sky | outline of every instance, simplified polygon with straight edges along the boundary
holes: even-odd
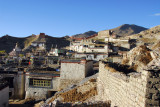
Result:
[[[76,34],[83,33],[91,30],[96,31],[100,31],[114,28],[119,26],[123,24],[134,24],[148,28],[154,27],[155,26],[160,25],[160,0],[0,0],[0,37],[7,34],[16,37],[26,37],[33,34],[45,33],[46,34],[55,37],[60,37],[68,35],[70,36]]]

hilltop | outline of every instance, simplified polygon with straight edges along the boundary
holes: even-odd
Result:
[[[108,29],[115,32],[114,33],[118,35],[119,36],[123,36],[121,37],[126,36],[127,36],[139,33],[142,31],[146,30],[148,29],[137,25],[131,24],[124,24],[122,25],[112,29]],[[85,32],[80,34],[73,35],[70,37],[76,38],[80,38],[92,36],[93,35],[98,33],[94,31],[87,31],[89,32]]]
[[[139,33],[142,31],[147,30],[147,28],[146,28],[132,24],[124,24],[120,26],[112,29],[109,29],[113,31],[118,35],[121,36],[127,36]]]

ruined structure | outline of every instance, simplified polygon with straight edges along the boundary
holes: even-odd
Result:
[[[106,63],[101,61],[99,64],[99,73],[97,85],[98,93],[98,99],[104,101],[108,100],[111,101],[111,106],[129,107],[132,106],[141,107],[156,106],[160,106],[160,101],[159,103],[160,97],[160,87],[159,83],[160,79],[160,66],[159,61],[160,61],[157,55],[158,54],[154,54],[155,52],[150,50],[144,46],[140,46],[135,48],[129,52],[125,58],[124,57],[123,63],[124,65],[113,63]]]

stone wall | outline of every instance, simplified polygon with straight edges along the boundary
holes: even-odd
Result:
[[[159,104],[159,90],[158,90],[160,86],[159,82],[160,80],[160,73],[157,72],[155,73],[144,70],[137,70],[140,72],[135,72],[127,74],[128,75],[113,70],[112,68],[108,67],[104,63],[100,62],[99,65],[99,74],[97,83],[98,95],[98,99],[104,101],[110,100],[111,102],[111,106],[128,107],[137,107],[154,106],[158,106]]]

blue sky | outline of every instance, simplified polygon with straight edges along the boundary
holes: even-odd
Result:
[[[160,0],[0,0],[0,37],[6,34],[17,37],[24,37],[28,36],[32,34],[38,34],[41,32],[43,32],[50,36],[59,37],[67,35],[72,35],[85,32],[91,30],[95,31],[99,31],[113,28],[117,27],[123,24],[134,24],[148,28],[160,25]]]

